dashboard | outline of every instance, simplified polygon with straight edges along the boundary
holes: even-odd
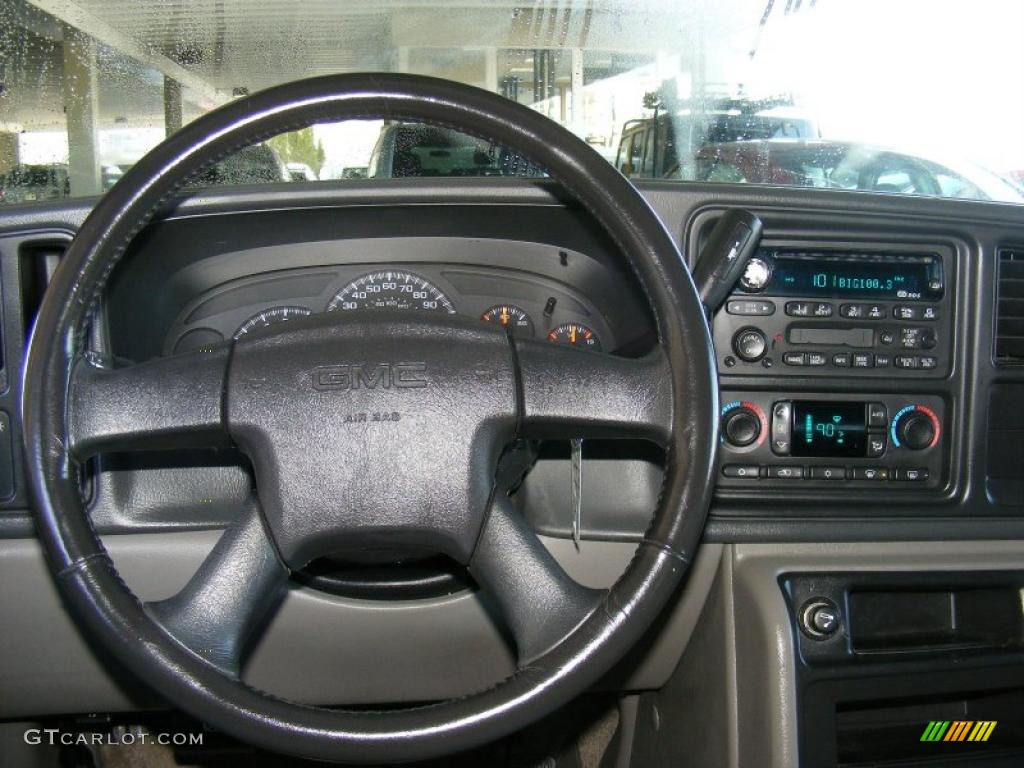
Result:
[[[775,190],[771,194],[653,183],[643,189],[694,265],[713,223],[729,205],[744,205],[762,218],[766,227],[761,249],[711,324],[721,383],[722,451],[708,537],[758,540],[766,535],[845,538],[996,534],[1021,529],[1022,495],[1015,469],[989,442],[1018,434],[1002,417],[987,417],[1018,395],[1015,367],[993,364],[999,255],[1024,239],[1016,209],[924,199],[891,200],[864,195]],[[458,183],[440,187],[380,184],[287,190],[288,201],[236,190],[185,202],[140,235],[114,274],[94,343],[104,352],[131,362],[203,347],[312,314],[370,311],[451,312],[506,326],[511,333],[592,351],[639,357],[655,343],[652,319],[633,276],[599,226],[580,210],[566,206],[542,183]],[[107,457],[97,468],[93,518],[101,530],[121,531],[219,526],[242,506],[252,482],[242,458],[225,451],[192,456],[184,470],[156,458]],[[640,442],[587,441],[584,532],[595,539],[628,540],[640,537],[659,489],[662,455]],[[545,534],[568,537],[568,455],[564,446],[545,445],[520,491],[534,527]],[[40,220],[0,240],[11,283],[29,279],[28,262],[58,255],[80,211],[63,210],[67,223]],[[6,471],[12,488],[0,520],[11,531],[25,502],[16,452]],[[18,324],[8,323],[5,335],[9,371],[19,362]],[[126,497],[138,502],[129,518],[116,511]],[[191,496],[217,501],[196,511]],[[12,414],[13,386],[0,409]],[[32,307],[8,307],[25,317]]]
[[[692,681],[733,669],[708,683],[708,690],[740,692],[742,707],[726,696],[700,716],[743,719],[741,753],[756,763],[782,733],[786,748],[823,756],[835,747],[813,741],[836,724],[800,720],[837,713],[856,684],[863,699],[897,700],[939,682],[954,693],[978,688],[978,669],[956,662],[963,681],[953,679],[942,654],[901,647],[862,658],[843,630],[816,634],[800,623],[811,605],[856,627],[850,611],[865,590],[890,601],[887,622],[919,617],[918,596],[931,595],[938,607],[1001,587],[1019,605],[1019,542],[1024,536],[1024,325],[1024,267],[1024,222],[1015,206],[832,191],[653,183],[639,185],[693,267],[716,220],[731,206],[749,209],[765,223],[761,250],[710,324],[720,379],[720,440],[715,494],[693,576],[652,637],[608,684],[642,693],[637,728],[654,721],[649,703],[682,722],[678,707],[693,698],[666,682],[688,663]],[[290,186],[282,190],[226,189],[176,203],[140,234],[113,275],[90,339],[96,351],[130,363],[200,348],[329,312],[453,312],[566,348],[563,353],[641,356],[656,343],[650,310],[617,248],[594,221],[543,181],[449,179]],[[410,580],[389,598],[335,570],[303,573],[254,655],[245,678],[265,691],[310,702],[359,704],[427,701],[477,691],[513,668],[507,645],[476,595],[428,563],[421,563],[428,594]],[[0,597],[16,604],[23,630],[3,636],[0,681],[20,695],[4,715],[130,710],[146,699],[119,689],[84,645],[54,591],[33,534],[20,450],[19,390],[25,340],[48,277],[89,210],[85,202],[0,210]],[[144,599],[162,599],[183,586],[225,527],[251,503],[254,479],[244,455],[225,449],[103,455],[89,468],[89,514],[133,590]],[[573,458],[568,443],[543,443],[526,455],[515,501],[558,560],[579,582],[600,587],[613,583],[642,538],[660,491],[664,455],[643,441],[586,440],[581,448],[580,548],[573,542]],[[913,680],[900,677],[909,658],[933,671]],[[382,637],[400,664],[380,664]],[[55,656],[65,660],[59,676],[48,675]]]

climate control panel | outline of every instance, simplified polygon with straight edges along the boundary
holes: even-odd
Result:
[[[910,396],[884,394],[816,394],[792,396],[761,393],[733,396],[723,391],[721,417],[720,487],[801,486],[850,486],[876,487],[879,482],[894,482],[909,487],[939,488],[948,474],[943,436],[946,407],[942,398],[932,395]]]

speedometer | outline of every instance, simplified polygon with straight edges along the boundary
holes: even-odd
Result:
[[[327,307],[327,311],[388,310],[414,310],[455,313],[453,305],[441,290],[420,276],[412,273],[400,271],[380,271],[363,275],[342,288],[332,299]]]

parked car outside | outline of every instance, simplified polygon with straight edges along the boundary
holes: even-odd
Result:
[[[739,182],[844,189],[1020,203],[1024,202],[1024,194],[1003,178],[981,167],[960,161],[938,160],[860,144],[826,141],[767,140],[763,141],[741,141],[706,146],[696,154],[696,179],[700,181]]]
[[[628,122],[624,127],[615,161],[616,167],[629,178],[665,178],[693,180],[695,176],[693,157],[704,145],[746,140],[783,138],[796,139],[817,139],[820,134],[817,122],[805,113],[785,106],[772,106],[760,109],[755,105],[744,106],[742,101],[731,101],[722,105],[727,108],[709,111],[682,110],[673,114],[665,113]]]
[[[486,176],[543,176],[542,172],[517,154],[497,145],[451,129],[416,123],[393,123],[384,126],[370,157],[368,173],[370,178]]]
[[[243,148],[200,174],[192,182],[196,186],[237,185],[271,183],[292,180],[274,149],[264,142]]]
[[[285,167],[289,180],[294,181],[318,181],[318,174],[306,163],[294,162],[288,162]]]
[[[22,165],[16,167],[5,175],[0,183],[0,200],[4,203],[13,203],[59,199],[70,195],[70,183],[67,166],[62,164],[47,164],[45,165]]]

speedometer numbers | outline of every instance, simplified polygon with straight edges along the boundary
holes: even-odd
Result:
[[[532,337],[534,333],[534,325],[528,314],[517,306],[509,304],[494,305],[484,312],[481,319],[486,322],[496,323],[512,330],[515,334],[526,337]]]
[[[602,347],[600,340],[592,329],[582,324],[569,322],[560,325],[548,332],[547,339],[553,343],[596,351],[600,351]]]
[[[344,287],[333,297],[327,307],[327,311],[390,310],[394,311],[415,310],[455,314],[455,309],[446,295],[438,288],[423,278],[413,273],[398,271],[380,271],[361,276]]]

